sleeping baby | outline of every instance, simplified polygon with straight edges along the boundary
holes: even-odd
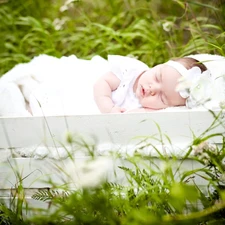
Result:
[[[201,54],[180,58],[172,59],[165,63],[150,68],[145,64],[137,59],[124,56],[109,55],[107,61],[99,56],[95,56],[90,60],[79,59],[75,56],[63,57],[59,59],[51,56],[41,55],[31,60],[31,62],[18,65],[2,76],[0,80],[0,116],[38,116],[61,115],[82,115],[87,114],[112,113],[146,112],[165,109],[173,107],[184,107],[191,108],[203,106],[212,109],[219,107],[219,103],[225,100],[225,87],[224,83],[225,71],[225,58],[217,55]]]

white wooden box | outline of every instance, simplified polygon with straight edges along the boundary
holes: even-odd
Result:
[[[0,151],[1,155],[0,172],[1,197],[8,198],[11,196],[11,189],[14,189],[19,183],[18,177],[22,178],[23,187],[28,190],[27,195],[31,195],[32,191],[42,188],[50,188],[52,184],[45,181],[50,179],[58,184],[63,184],[64,180],[60,178],[60,170],[56,169],[55,165],[60,166],[68,162],[68,154],[67,150],[74,156],[76,162],[86,160],[91,156],[85,147],[80,147],[80,143],[84,141],[83,143],[93,144],[94,154],[100,156],[109,155],[110,151],[119,152],[123,155],[132,154],[138,149],[139,153],[146,155],[151,155],[157,157],[158,153],[152,148],[137,148],[142,144],[156,146],[162,154],[174,154],[180,157],[186,154],[187,147],[193,140],[193,135],[198,136],[205,132],[205,136],[211,133],[224,133],[225,120],[223,112],[219,111],[212,112],[204,110],[179,110],[177,111],[161,111],[149,113],[89,115],[37,117],[0,118]],[[124,174],[116,168],[119,165],[131,166],[123,158],[112,161],[112,169],[109,176],[112,181],[124,182],[125,178]],[[189,169],[199,167],[191,160],[186,160],[183,167]],[[219,135],[209,140],[217,144],[222,144],[222,139]],[[76,143],[71,144],[66,141],[69,132],[73,136]],[[114,169],[118,173],[116,178],[114,175]],[[213,129],[207,130],[213,124]]]

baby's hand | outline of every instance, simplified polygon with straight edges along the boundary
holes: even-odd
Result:
[[[127,110],[126,113],[134,113],[147,112],[151,112],[156,111],[154,109],[144,108],[137,108],[135,109]]]
[[[110,113],[123,113],[127,110],[118,106],[115,106],[111,108],[113,109],[110,110]]]

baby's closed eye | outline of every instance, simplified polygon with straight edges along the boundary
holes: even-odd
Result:
[[[164,105],[169,105],[168,102],[168,100],[165,94],[166,93],[160,92],[160,99]]]

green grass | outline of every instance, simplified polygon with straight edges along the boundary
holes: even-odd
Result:
[[[109,54],[129,55],[130,54],[135,56],[146,63],[150,66],[163,62],[171,57],[177,56],[177,57],[194,53],[215,53],[224,55],[224,29],[225,25],[224,6],[223,1],[212,1],[206,4],[205,1],[187,1],[186,4],[182,1],[138,0],[113,0],[98,0],[94,1],[86,0],[80,1],[76,0],[72,1],[67,10],[62,11],[63,0],[48,1],[42,0],[35,0],[17,1],[9,0],[0,2],[0,12],[1,30],[0,37],[1,41],[0,46],[0,74],[3,74],[17,63],[29,61],[33,57],[43,53],[53,55],[59,57],[63,55],[69,55],[74,54],[82,58],[89,58],[96,54],[105,57]]]
[[[95,55],[100,55],[105,57],[109,54],[132,55],[151,66],[165,61],[172,57],[176,57],[196,53],[208,53],[225,55],[225,4],[223,0],[211,1],[198,0],[194,1],[164,0],[92,0],[74,1],[62,12],[63,0],[6,0],[0,2],[0,71],[1,75],[18,63],[25,62],[40,54],[47,54],[59,57],[74,54],[79,57],[88,59]],[[178,165],[175,171],[173,166],[183,162],[160,155],[159,157],[164,164],[163,168],[159,167],[152,158],[143,158],[139,156],[126,159],[133,164],[133,169],[121,166],[120,170],[124,171],[129,181],[129,185],[125,186],[119,184],[106,182],[101,183],[99,187],[80,189],[71,193],[66,188],[62,190],[64,195],[58,194],[57,190],[36,193],[33,197],[41,201],[50,200],[54,209],[47,211],[45,216],[40,215],[27,220],[23,215],[22,207],[26,207],[26,203],[24,198],[14,201],[10,209],[0,204],[0,224],[47,224],[80,224],[85,225],[90,224],[125,225],[154,224],[158,225],[165,224],[224,224],[225,199],[223,178],[225,170],[224,166],[225,146],[224,134],[215,134],[223,139],[223,144],[214,151],[206,147],[194,159],[203,165],[198,169],[182,171]],[[193,137],[193,142],[183,160],[189,157],[190,152],[203,142],[210,140],[213,136],[207,132],[198,137]],[[190,181],[192,176],[203,176],[208,183],[208,190],[203,193],[199,186]],[[21,182],[17,187],[17,196],[13,200],[20,196],[24,197],[22,178],[17,177]],[[142,169],[137,165],[144,165],[146,160],[155,166]],[[199,201],[205,209],[199,209],[196,205]],[[211,191],[210,187],[215,188]]]
[[[172,144],[170,138],[161,131],[160,127],[156,124],[158,131],[150,137],[148,136],[136,137],[140,140],[136,148],[135,154],[131,156],[114,152],[110,159],[120,160],[116,167],[115,175],[125,179],[113,180],[103,178],[109,162],[102,156],[96,157],[95,144],[91,145],[80,136],[76,136],[68,133],[67,144],[74,150],[80,151],[80,147],[90,153],[90,157],[86,164],[74,164],[76,160],[70,155],[69,160],[62,163],[57,159],[51,170],[63,183],[55,183],[52,177],[47,178],[47,186],[52,188],[41,189],[32,196],[34,200],[45,202],[50,207],[43,209],[31,208],[25,197],[24,183],[29,176],[17,171],[16,167],[11,165],[18,182],[11,185],[14,189],[9,208],[0,203],[0,224],[43,225],[67,225],[74,224],[81,225],[85,224],[108,225],[114,224],[119,225],[168,225],[175,224],[180,225],[223,224],[225,220],[225,138],[223,130],[217,128],[224,125],[221,113],[211,113],[214,119],[211,124],[202,134],[196,136],[193,130],[193,140],[189,147],[182,149],[185,153],[182,158],[175,155],[169,155],[156,147],[162,144]],[[158,154],[157,158],[142,154],[146,147],[152,147]],[[215,137],[222,142],[221,146],[212,144]],[[193,169],[190,162],[196,163]],[[27,213],[34,216],[27,217]],[[153,140],[156,145],[152,145]],[[189,160],[189,164],[184,165]],[[73,189],[70,188],[73,183]],[[76,176],[78,172],[80,176]]]

